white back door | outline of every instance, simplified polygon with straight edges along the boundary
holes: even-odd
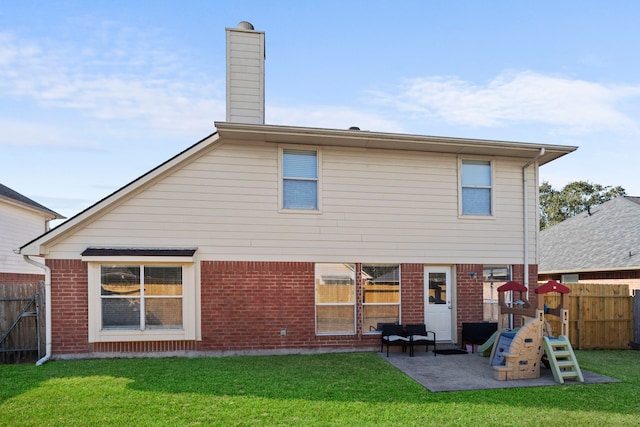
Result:
[[[425,322],[427,329],[435,332],[437,341],[452,341],[452,335],[453,315],[451,281],[452,271],[450,266],[426,266],[424,273],[425,281],[424,286],[425,304]]]

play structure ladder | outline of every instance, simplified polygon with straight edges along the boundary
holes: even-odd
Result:
[[[584,382],[584,379],[568,337],[561,335],[557,338],[545,336],[544,341],[545,351],[555,380],[559,383],[563,384],[566,379],[574,379],[580,382]]]

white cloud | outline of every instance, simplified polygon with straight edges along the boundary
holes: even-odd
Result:
[[[185,64],[178,54],[168,49],[160,49],[150,41],[150,35],[139,34],[129,29],[119,29],[110,24],[94,33],[95,40],[75,41],[24,40],[8,33],[0,33],[0,102],[8,105],[12,102],[35,103],[40,109],[80,113],[82,117],[104,120],[134,120],[149,127],[178,133],[200,129],[202,134],[212,129],[214,120],[224,118],[225,103],[222,78],[219,82]],[[20,122],[11,127],[23,127]],[[117,34],[104,35],[110,31]]]
[[[79,148],[86,150],[99,149],[98,144],[90,138],[77,134],[73,128],[63,129],[53,125],[45,123],[33,122],[27,122],[16,120],[8,120],[4,119],[0,121],[0,145],[9,145],[29,147],[41,146]]]
[[[580,80],[575,80],[531,72],[508,72],[498,76],[485,85],[479,85],[453,77],[429,77],[409,80],[394,94],[378,92],[373,93],[375,99],[388,105],[393,105],[400,110],[424,117],[435,117],[452,124],[479,127],[496,127],[517,124],[539,124],[557,127],[566,132],[581,133],[606,130],[625,132],[631,131],[638,132],[638,123],[621,111],[621,104],[629,100],[636,101],[640,98],[640,86],[626,86],[606,85]]]

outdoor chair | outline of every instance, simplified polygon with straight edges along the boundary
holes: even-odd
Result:
[[[384,325],[397,325],[397,323],[379,322],[378,322],[375,328],[372,326],[370,326],[370,331],[382,332]]]
[[[387,347],[387,357],[389,357],[389,347],[393,345],[402,346],[402,349],[405,353],[407,346],[410,346],[410,340],[405,334],[404,329],[402,325],[394,324],[382,324],[381,343],[381,353],[383,350],[385,344]]]
[[[414,347],[418,345],[425,345],[425,351],[428,352],[429,345],[433,346],[434,357],[436,354],[436,335],[434,331],[426,331],[426,324],[408,324],[405,328],[406,334],[410,340],[410,356],[414,356]]]

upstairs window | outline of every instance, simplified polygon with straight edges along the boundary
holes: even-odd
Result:
[[[282,160],[282,209],[307,210],[318,210],[318,152],[314,150],[306,150],[284,149]]]
[[[492,165],[490,161],[474,160],[463,160],[461,164],[461,193],[462,215],[489,216],[493,215],[492,202]]]

